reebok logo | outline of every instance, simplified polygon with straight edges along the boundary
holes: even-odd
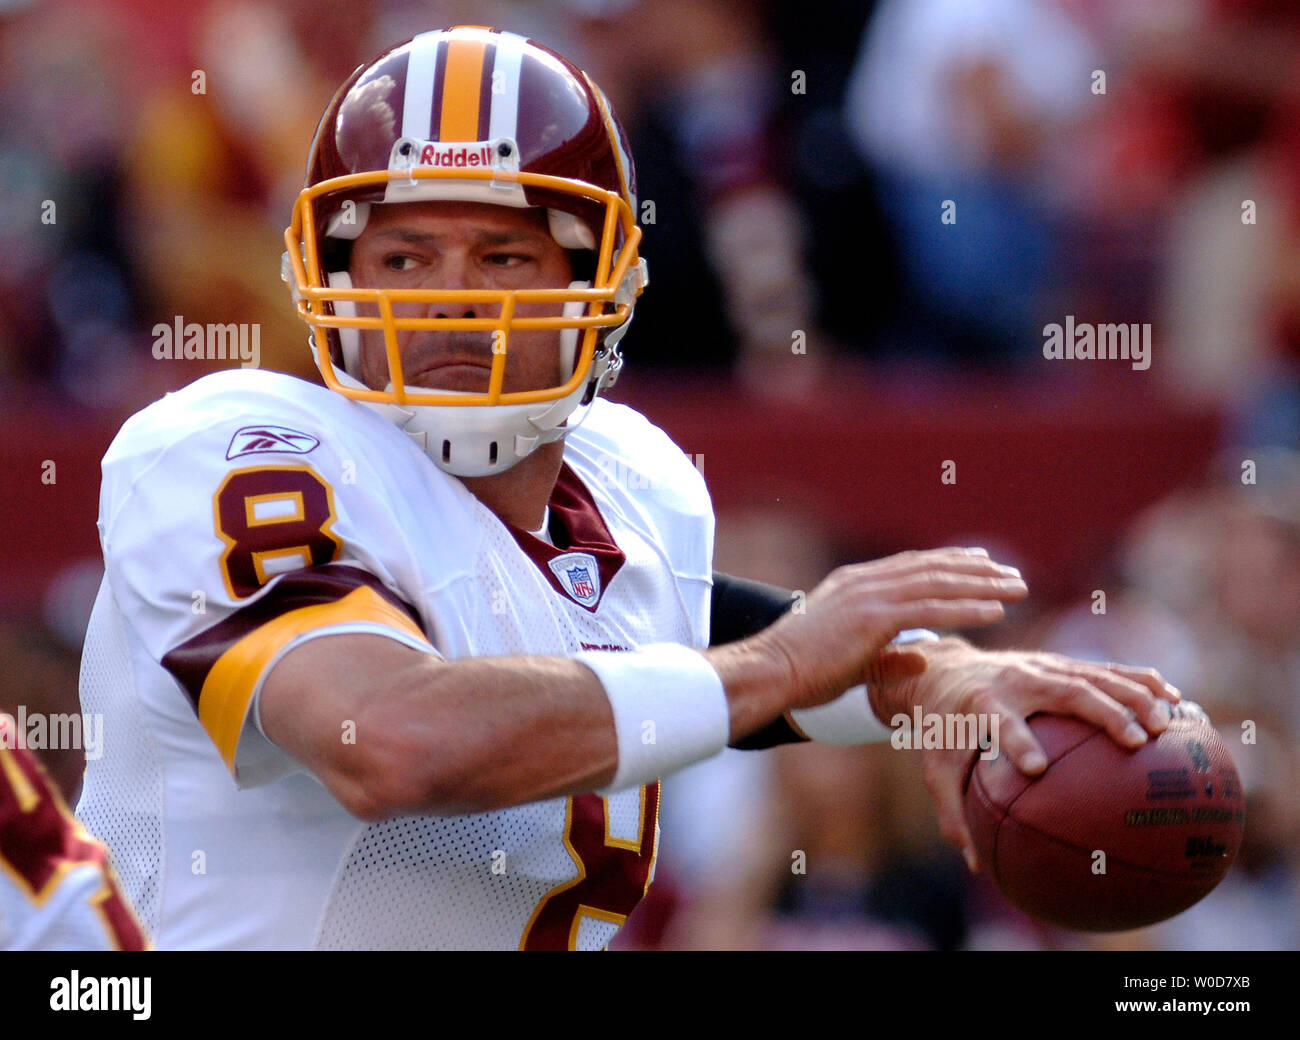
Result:
[[[321,443],[314,436],[289,428],[271,425],[242,427],[232,437],[225,456],[228,461],[251,454],[272,452],[279,453],[307,454]]]

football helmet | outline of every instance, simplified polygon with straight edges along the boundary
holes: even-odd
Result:
[[[621,364],[619,345],[649,274],[639,251],[635,175],[626,140],[606,98],[589,76],[555,52],[516,34],[484,27],[461,26],[417,35],[357,69],[335,94],[318,127],[309,160],[306,185],[295,202],[282,269],[300,316],[311,327],[314,357],[327,387],[376,409],[410,433],[439,468],[461,477],[501,472],[544,443],[562,438],[573,411],[613,384]],[[563,249],[584,251],[590,259],[581,279],[563,288],[446,290],[354,287],[348,275],[349,246],[364,230],[373,205],[449,200],[546,209],[549,233]],[[486,392],[467,392],[413,387],[403,378],[398,330],[488,330],[493,337],[492,369]],[[513,330],[559,329],[561,385],[504,393],[502,389]],[[390,379],[384,390],[368,386],[360,376],[360,332],[382,330]],[[428,316],[430,304],[464,303],[496,316]],[[516,316],[517,304],[552,304],[554,317]]]

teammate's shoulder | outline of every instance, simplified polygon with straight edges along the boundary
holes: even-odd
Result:
[[[72,825],[71,815],[53,782],[37,757],[20,746],[11,746],[13,735],[12,731],[6,740],[0,740],[0,857],[15,863],[19,852],[25,853],[31,866],[39,866],[66,854],[67,835]],[[13,723],[11,719],[0,719],[0,726]]]
[[[665,432],[633,408],[598,398],[592,405],[585,419],[566,439],[566,457],[579,473],[607,488],[616,488],[634,497],[643,498],[645,492],[653,492],[653,499],[661,506],[677,512],[710,511],[708,491],[695,457],[689,455]]]

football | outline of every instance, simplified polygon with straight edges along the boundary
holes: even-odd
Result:
[[[981,865],[1009,901],[1032,916],[1072,930],[1117,931],[1145,926],[1169,918],[1202,899],[1227,873],[1240,846],[1245,818],[1242,785],[1227,747],[1198,705],[1186,703],[1175,706],[1169,728],[1134,752],[1121,748],[1103,731],[1080,720],[1045,714],[1032,715],[1028,723],[1049,759],[1046,771],[1033,779],[1022,774],[1005,755],[976,760],[966,787],[965,812]]]

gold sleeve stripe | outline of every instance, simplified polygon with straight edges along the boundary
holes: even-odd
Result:
[[[478,40],[457,39],[450,42],[445,60],[445,73],[441,107],[439,141],[474,141],[478,134],[479,108],[486,43]]]
[[[216,660],[203,683],[198,706],[199,720],[215,744],[227,766],[233,772],[236,747],[254,690],[269,663],[281,649],[298,636],[320,628],[357,621],[374,622],[393,628],[427,643],[426,638],[409,616],[368,587],[360,587],[335,602],[299,608],[272,619],[235,643]]]
[[[34,787],[28,780],[17,763],[4,745],[0,742],[0,768],[16,799],[20,811],[24,813],[30,812],[40,803],[40,796]]]

